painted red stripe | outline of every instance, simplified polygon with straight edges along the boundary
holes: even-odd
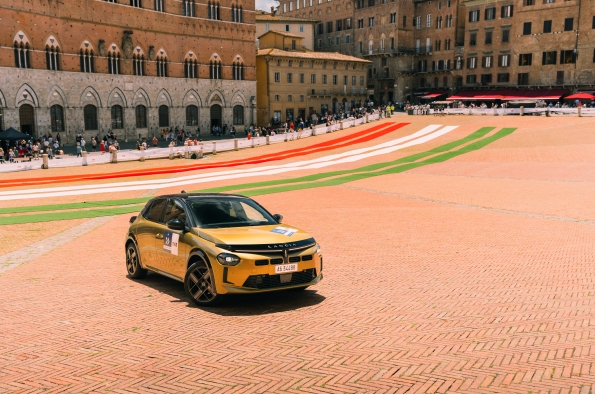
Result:
[[[240,159],[231,161],[227,161],[206,165],[199,164],[195,165],[173,166],[162,168],[147,169],[116,172],[108,174],[94,174],[33,178],[11,182],[4,182],[0,184],[0,188],[48,184],[57,183],[66,183],[91,180],[96,180],[111,179],[177,173],[206,169],[232,167],[250,164],[258,164],[266,162],[283,160],[289,158],[297,157],[319,152],[326,151],[372,140],[394,131],[409,124],[410,123],[384,123],[344,137],[305,147],[267,154],[248,159]]]

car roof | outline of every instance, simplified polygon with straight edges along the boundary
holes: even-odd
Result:
[[[181,193],[155,196],[154,199],[159,198],[182,198],[182,199],[202,197],[226,197],[245,198],[249,198],[242,195],[235,194],[217,193],[200,193],[194,192],[192,193]]]

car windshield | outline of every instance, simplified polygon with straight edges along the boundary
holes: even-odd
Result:
[[[252,200],[246,198],[228,197],[206,197],[192,198],[188,199],[187,204],[196,217],[199,227],[204,228],[238,227],[268,225],[277,224],[274,218],[262,208]]]

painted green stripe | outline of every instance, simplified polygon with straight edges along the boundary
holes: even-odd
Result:
[[[482,137],[495,128],[483,128],[460,140],[454,141],[428,151],[408,156],[395,161],[376,164],[353,170],[338,171],[281,181],[262,182],[228,187],[227,190],[240,190],[269,185],[277,186],[247,191],[241,193],[248,196],[254,196],[343,184],[363,179],[384,175],[400,173],[415,168],[431,164],[443,162],[460,155],[480,149],[493,142],[514,132],[517,128],[508,128],[502,129],[493,135],[472,143],[458,150],[448,152],[448,150]],[[47,213],[6,217],[0,217],[0,225],[31,223],[61,220],[67,220],[134,213],[139,212],[141,207],[126,207],[55,213]],[[6,208],[2,211],[12,210],[4,213],[15,213],[34,212],[55,209],[66,209],[87,208],[91,206],[104,206],[139,204],[147,201],[151,198],[132,199],[66,204],[58,204],[34,207]],[[416,160],[441,152],[446,152],[420,162],[406,162]],[[374,171],[383,168],[383,171]],[[324,178],[335,177],[330,179]]]
[[[239,191],[249,189],[271,186],[277,186],[294,183],[299,183],[316,181],[321,179],[365,171],[373,171],[390,166],[399,164],[412,162],[437,153],[444,152],[477,139],[481,138],[496,128],[494,127],[484,127],[461,139],[454,141],[448,143],[424,152],[413,154],[394,161],[379,163],[362,167],[355,169],[329,172],[305,176],[297,178],[277,180],[261,182],[257,182],[240,185],[234,185],[201,190],[203,192],[219,193],[233,191]]]
[[[33,206],[22,207],[0,208],[0,214],[26,213],[31,212],[38,212],[75,209],[99,207],[128,205],[145,203],[151,199],[149,198],[138,198],[134,199],[111,200],[101,201],[96,201],[76,203]]]
[[[466,146],[456,151],[444,153],[421,162],[410,163],[376,172],[360,173],[351,174],[343,177],[334,178],[319,182],[313,183],[303,183],[295,185],[287,185],[269,188],[250,190],[241,193],[249,197],[267,194],[272,194],[290,191],[302,190],[320,187],[333,186],[368,178],[379,176],[399,173],[426,165],[443,162],[452,158],[481,148],[491,143],[512,133],[517,128],[505,128],[491,136]]]
[[[117,215],[129,213],[139,213],[142,207],[124,207],[120,208],[111,208],[107,210],[103,209],[82,211],[65,212],[57,213],[48,213],[16,216],[4,217],[0,217],[0,226],[7,225],[30,223],[35,223],[51,221],[66,220],[89,218]]]

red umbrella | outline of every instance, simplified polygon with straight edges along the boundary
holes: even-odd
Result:
[[[595,96],[591,94],[587,93],[580,92],[566,97],[565,96],[565,100],[595,100]]]

